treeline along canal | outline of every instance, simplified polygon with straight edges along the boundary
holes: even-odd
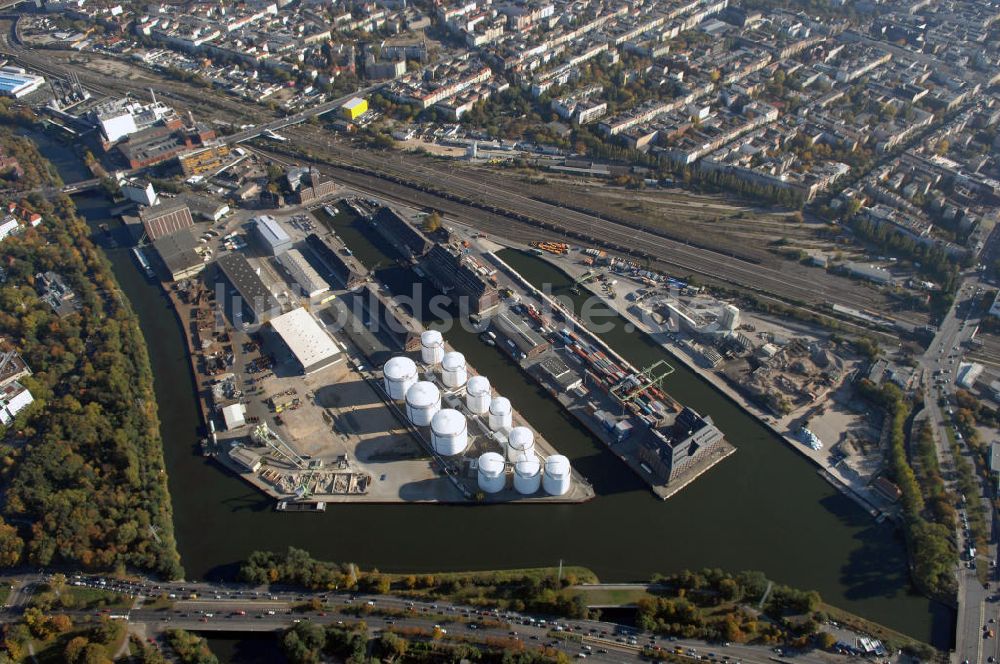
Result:
[[[590,567],[605,581],[646,580],[651,574],[690,568],[760,569],[779,582],[819,591],[827,601],[947,649],[954,623],[952,611],[916,594],[910,585],[904,546],[892,524],[879,524],[815,473],[814,468],[702,380],[679,364],[665,386],[675,398],[713,417],[739,451],[665,503],[653,497],[642,482],[498,352],[456,325],[446,336],[458,350],[594,483],[598,498],[582,505],[439,506],[417,505],[332,505],[325,514],[274,513],[272,502],[198,453],[200,424],[182,332],[162,290],[139,271],[125,246],[112,247],[96,226],[110,222],[108,201],[96,193],[74,198],[107,253],[123,291],[139,315],[152,362],[180,553],[189,578],[230,574],[250,550],[302,547],[321,559],[356,562],[364,568],[422,572],[556,565],[559,560]],[[391,250],[357,218],[346,211],[330,222],[359,258],[397,293],[409,291],[417,275],[396,266]],[[627,332],[620,320],[604,338],[636,366],[670,357],[643,334]],[[551,283],[555,294],[569,294],[570,280],[541,259],[508,250],[502,257],[534,284]],[[65,145],[46,134],[30,134],[68,183],[90,177],[79,158]]]

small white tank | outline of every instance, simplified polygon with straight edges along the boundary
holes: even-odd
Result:
[[[423,363],[430,365],[435,365],[441,362],[445,353],[444,348],[444,343],[442,333],[436,330],[426,330],[421,335],[421,358]]]
[[[569,460],[564,455],[554,455],[546,459],[544,469],[542,480],[543,487],[546,493],[555,496],[560,496],[564,495],[569,491],[571,484],[571,466]]]
[[[508,434],[507,453],[507,457],[509,461],[513,463],[525,456],[530,458],[534,453],[534,439],[533,432],[526,427],[520,426],[512,428]]]
[[[523,458],[517,461],[514,466],[514,478],[513,482],[515,490],[522,495],[531,495],[537,493],[540,487],[542,478],[541,465],[537,458],[533,456]]]
[[[503,457],[499,454],[494,452],[487,452],[480,456],[478,462],[478,485],[480,490],[486,493],[493,494],[503,490],[506,484],[505,465]]]
[[[452,456],[462,453],[468,445],[467,423],[464,415],[455,409],[441,409],[431,419],[432,446],[437,453],[443,456]]]
[[[490,383],[487,377],[480,375],[469,378],[466,385],[466,406],[474,414],[481,415],[488,412],[492,400]]]
[[[512,406],[510,400],[501,396],[497,396],[491,400],[489,408],[489,428],[494,431],[507,430],[512,426]]]
[[[433,417],[441,408],[441,399],[440,392],[436,385],[427,381],[418,381],[409,388],[405,395],[407,417],[411,423],[417,426],[429,426]]]
[[[457,388],[465,385],[468,377],[466,365],[466,361],[464,355],[458,352],[449,352],[445,353],[441,361],[442,371],[442,380],[447,387],[453,388]]]
[[[415,362],[406,356],[397,356],[388,360],[383,367],[384,377],[384,386],[391,399],[398,400],[404,399],[407,391],[417,380],[417,370]]]

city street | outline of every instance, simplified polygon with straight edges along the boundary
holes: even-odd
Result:
[[[980,287],[975,279],[967,279],[958,290],[954,304],[940,324],[937,334],[920,362],[924,377],[924,410],[934,430],[942,476],[953,491],[958,480],[947,426],[953,410],[958,367],[962,361],[967,343],[973,336],[979,321],[971,314],[971,302]],[[969,549],[971,542],[967,525],[956,520],[955,526],[960,558],[957,574],[958,588],[958,614],[956,632],[955,660],[964,664],[994,663],[1000,655],[997,637],[985,638],[986,628],[996,629],[995,621],[1000,619],[1000,606],[995,595],[980,582],[975,565],[969,566]],[[991,510],[987,516],[989,551],[976,551],[977,556],[996,561],[997,550]],[[971,452],[963,442],[959,440],[959,447],[969,463],[973,463]],[[982,496],[984,505],[990,506],[992,497],[983,485]],[[990,579],[996,580],[996,567],[990,567]],[[948,405],[941,407],[938,402],[943,397]],[[965,512],[960,508],[960,520]]]

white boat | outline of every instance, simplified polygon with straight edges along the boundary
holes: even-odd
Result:
[[[151,278],[155,276],[152,268],[148,260],[142,250],[138,247],[133,247],[132,252],[139,266],[145,271],[147,277]]]

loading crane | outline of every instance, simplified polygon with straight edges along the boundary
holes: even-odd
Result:
[[[664,380],[674,372],[674,367],[664,360],[660,360],[623,380],[611,388],[610,393],[622,404],[623,410],[626,406],[638,411],[644,411],[650,415],[655,415],[653,403],[658,402],[663,406],[662,402],[671,400],[662,388]]]
[[[252,439],[259,444],[266,446],[277,456],[284,459],[293,465],[297,469],[302,470],[307,467],[307,462],[298,454],[276,433],[265,423],[261,423],[252,431]]]

